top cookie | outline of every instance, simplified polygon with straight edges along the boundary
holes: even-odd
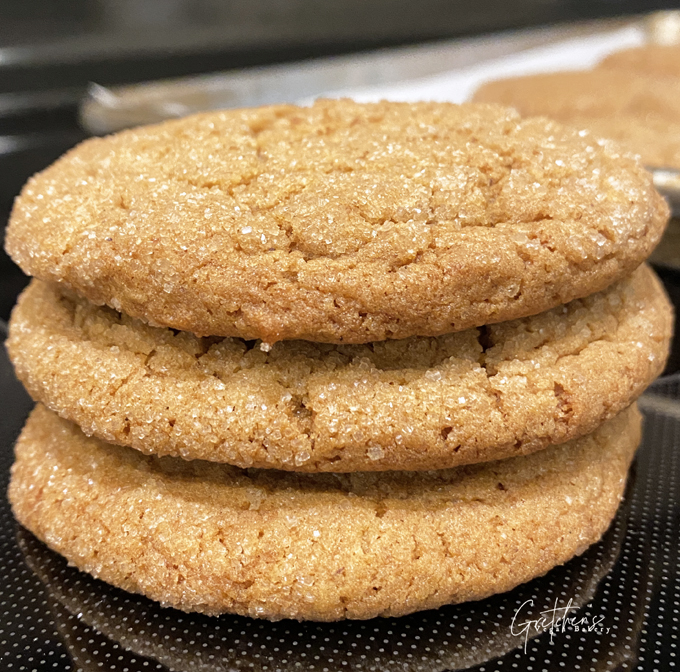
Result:
[[[669,213],[637,159],[546,119],[520,119],[514,111],[483,105],[381,103],[365,105],[343,100],[321,101],[308,108],[281,106],[209,113],[86,141],[29,182],[16,202],[7,233],[7,251],[27,273],[67,286],[95,303],[107,305],[154,324],[209,335],[261,338],[266,343],[295,338],[319,341],[357,343],[416,335],[436,335],[533,314],[600,290],[631,271],[652,252]]]
[[[510,78],[486,83],[473,96],[474,101],[510,105],[525,115],[544,115],[579,128],[585,128],[597,135],[613,139],[629,150],[639,155],[647,166],[680,168],[680,80],[655,78],[615,69],[601,67],[591,71],[558,72]]]

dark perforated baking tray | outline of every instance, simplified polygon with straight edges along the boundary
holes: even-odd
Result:
[[[125,672],[172,670],[205,672],[234,670],[335,672],[340,670],[417,672],[471,669],[479,671],[626,670],[663,671],[675,668],[679,631],[680,578],[677,567],[680,542],[680,375],[659,380],[642,399],[646,418],[645,432],[622,506],[603,540],[569,563],[509,593],[483,601],[426,612],[402,618],[328,624],[258,621],[237,617],[213,618],[184,614],[108,586],[74,569],[14,522],[4,496],[0,504],[0,570],[4,579],[0,587],[0,669],[10,671],[111,670]],[[0,397],[4,406],[0,419],[0,477],[5,491],[12,457],[11,446],[31,403],[13,377],[3,350],[0,354]]]

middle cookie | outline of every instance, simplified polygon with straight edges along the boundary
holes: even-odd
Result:
[[[35,280],[23,294],[12,316],[8,347],[18,375],[34,398],[98,438],[149,453],[224,462],[240,466],[304,471],[409,470],[438,469],[526,454],[588,433],[630,404],[664,368],[672,326],[672,312],[660,283],[645,266],[608,289],[536,316],[444,336],[358,345],[334,345],[285,340],[263,350],[258,342],[232,338],[198,338],[188,333],[153,327],[110,309],[96,306]]]

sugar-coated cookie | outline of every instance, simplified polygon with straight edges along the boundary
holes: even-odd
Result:
[[[634,405],[583,438],[526,456],[443,471],[335,474],[294,474],[278,471],[246,470],[207,462],[142,456],[139,452],[85,437],[77,427],[38,404],[17,442],[9,496],[17,520],[77,567],[115,585],[181,609],[212,614],[229,612],[271,619],[289,618],[319,620],[355,619],[397,615],[483,597],[510,589],[566,561],[599,539],[609,525],[623,492],[627,471],[640,437],[640,415]]]
[[[536,316],[438,337],[421,337],[363,345],[334,345],[295,341],[278,342],[266,353],[258,343],[232,338],[197,338],[187,333],[157,328],[78,298],[69,297],[37,280],[26,290],[12,316],[8,347],[18,375],[34,398],[98,438],[149,453],[259,467],[301,471],[416,470],[440,468],[525,454],[585,434],[629,405],[664,368],[673,324],[672,309],[653,271],[644,266],[606,290]]]
[[[16,201],[7,232],[6,249],[26,273],[71,289],[98,304],[105,304],[153,324],[205,335],[235,336],[272,342],[295,338],[334,343],[359,343],[417,335],[433,336],[534,314],[600,290],[629,273],[647,257],[659,239],[668,216],[668,208],[635,158],[546,119],[520,119],[515,112],[495,106],[434,103],[360,103],[326,100],[307,108],[278,106],[207,113],[86,141],[29,181]]]

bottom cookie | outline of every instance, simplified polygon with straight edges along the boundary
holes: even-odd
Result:
[[[335,474],[300,474],[235,468],[206,462],[151,457],[87,437],[75,426],[38,405],[18,439],[9,495],[16,518],[27,528],[78,567],[110,583],[180,609],[213,614],[227,612],[272,619],[288,618],[322,620],[400,615],[504,592],[579,554],[600,538],[614,515],[623,492],[627,471],[640,437],[640,415],[633,406],[585,437],[526,456],[442,471]]]
[[[177,612],[144,598],[121,591],[66,565],[64,559],[19,525],[16,539],[28,566],[43,583],[54,622],[71,656],[85,671],[107,669],[112,647],[118,644],[115,654],[144,657],[144,662],[118,659],[117,669],[146,670],[145,664],[161,663],[163,670],[213,672],[232,672],[246,669],[250,672],[377,672],[436,672],[468,669],[527,646],[529,640],[540,635],[543,628],[527,627],[527,623],[537,622],[554,608],[569,606],[569,617],[582,624],[595,622],[593,614],[610,615],[601,608],[606,599],[596,599],[599,584],[618,560],[626,530],[629,507],[623,504],[603,538],[581,555],[514,590],[485,599],[394,618],[324,623],[288,620],[271,623],[233,615],[215,617]],[[644,612],[633,605],[626,612],[627,628],[616,628],[598,658],[607,665],[597,665],[591,657],[589,667],[612,669],[614,649],[633,658],[631,635],[638,631],[630,623],[641,625]],[[595,597],[587,615],[579,611]]]

